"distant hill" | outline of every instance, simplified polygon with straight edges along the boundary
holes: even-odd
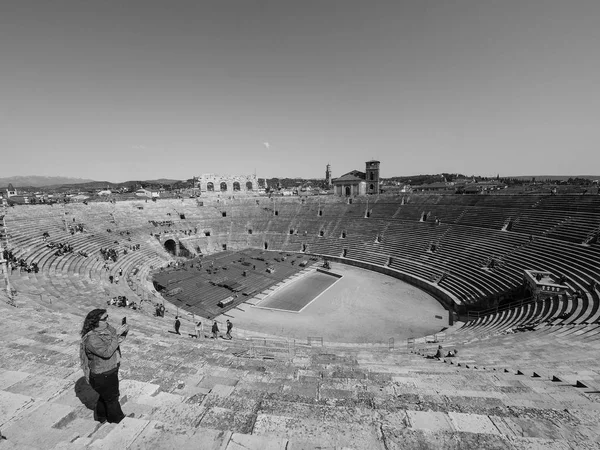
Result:
[[[526,176],[510,176],[506,178],[509,178],[521,180],[530,180],[534,178],[538,181],[550,180],[561,181],[565,181],[570,179],[570,178],[574,179],[578,178],[583,179],[596,180],[600,179],[600,175],[569,175],[565,176],[555,175],[530,175]]]
[[[93,182],[94,180],[78,178],[55,176],[51,177],[39,176],[14,176],[10,177],[0,178],[0,187],[7,187],[10,183],[17,189],[25,187],[41,187],[55,185],[65,185],[86,183]]]
[[[127,181],[120,183],[79,178],[54,176],[53,177],[35,176],[15,176],[0,178],[0,188],[6,188],[10,183],[18,190],[29,190],[33,188],[65,189],[68,188],[85,190],[92,189],[99,189],[129,187],[138,185],[151,186],[171,186],[182,182],[182,180],[166,179]]]

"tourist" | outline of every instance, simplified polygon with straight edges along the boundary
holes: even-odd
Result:
[[[230,340],[232,339],[231,332],[231,331],[233,327],[232,322],[231,324],[230,320],[226,320],[227,329],[226,334],[226,338]]]
[[[203,327],[201,321],[198,321],[196,325],[195,326],[195,333],[196,333],[195,337],[198,338],[199,338],[202,333],[203,336]]]
[[[81,331],[80,358],[84,374],[90,385],[99,395],[95,409],[95,418],[100,422],[119,423],[125,416],[119,403],[119,384],[118,373],[121,357],[120,345],[124,340],[129,329],[129,325],[125,324],[116,329],[108,324],[108,315],[106,309],[94,309],[87,314]]]
[[[212,337],[213,339],[217,339],[218,338],[218,334],[219,330],[218,325],[216,321],[213,321],[212,330]]]
[[[176,316],[175,321],[174,327],[175,329],[175,333],[177,334],[181,334],[179,330],[181,325],[181,323],[178,316]]]
[[[439,345],[437,351],[434,355],[427,355],[426,358],[431,359],[439,359],[443,357],[442,345]]]

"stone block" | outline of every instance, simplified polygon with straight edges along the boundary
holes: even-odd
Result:
[[[233,386],[223,385],[219,384],[215,384],[212,388],[209,394],[209,395],[221,397],[227,397],[231,395],[235,389],[235,387]]]
[[[32,374],[29,373],[16,371],[4,370],[0,370],[0,390],[5,390],[11,386],[27,378]]]
[[[35,399],[31,397],[4,391],[0,391],[0,426],[2,426],[10,420],[22,413],[29,407],[35,403]]]
[[[205,375],[202,379],[197,386],[202,388],[211,389],[217,385],[232,386],[236,386],[239,380],[237,379],[223,377],[219,377],[210,375]]]
[[[145,396],[150,396],[158,392],[159,388],[159,385],[150,383],[142,382],[130,379],[122,379],[119,384],[119,386],[121,397],[127,396],[127,399],[133,400],[138,397]]]
[[[32,375],[10,386],[6,391],[18,394],[27,395],[36,398],[47,400],[63,392],[73,384],[70,380],[61,379],[57,378],[37,375]]]
[[[428,411],[406,411],[409,423],[411,428],[416,429],[432,431],[449,431],[454,429],[448,414],[440,412]]]
[[[231,437],[227,445],[226,450],[287,450],[287,439],[274,436],[259,436],[234,433]]]
[[[484,415],[459,413],[449,412],[449,416],[456,430],[461,431],[474,433],[495,434],[500,434],[499,430],[488,416]]]
[[[149,424],[148,420],[137,419],[133,418],[126,418],[113,428],[106,436],[101,439],[95,440],[90,446],[91,449],[100,449],[104,450],[123,449],[127,448],[134,443],[137,438]]]
[[[150,449],[155,450],[192,449],[215,450],[221,450],[226,445],[230,438],[231,434],[230,432],[205,428],[197,429],[191,429],[184,427],[171,425],[152,420],[135,439],[128,449],[131,450],[145,450]]]

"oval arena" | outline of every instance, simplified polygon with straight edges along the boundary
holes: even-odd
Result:
[[[598,439],[600,368],[593,356],[600,340],[600,195],[405,195],[347,199],[327,197],[292,198],[264,197],[141,200],[5,207],[1,235],[5,259],[1,310],[4,320],[0,368],[0,429],[16,443],[31,448],[113,448],[125,439],[124,448],[166,448],[176,442],[184,448],[193,442],[203,448],[234,448],[234,442],[249,448],[317,448],[324,445],[333,448],[452,448],[459,441],[464,448],[582,448]],[[124,349],[122,391],[125,408],[137,414],[118,426],[98,429],[90,418],[77,357],[78,332],[86,312],[120,295],[142,307],[137,310],[108,306],[110,317],[127,316],[132,330]],[[191,339],[194,321],[218,322],[222,332],[227,317],[234,323],[233,340]],[[176,313],[183,318],[181,337],[170,333]],[[286,352],[269,352],[267,342],[287,343]],[[165,302],[166,317],[155,317],[155,304]],[[428,359],[440,344],[444,352],[442,359]],[[444,356],[449,349],[458,349],[457,357]],[[117,255],[116,262],[104,258],[108,253]]]

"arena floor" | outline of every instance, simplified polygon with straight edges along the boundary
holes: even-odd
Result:
[[[287,283],[259,302],[255,303],[255,307],[273,309],[291,312],[300,312],[321,295],[334,284],[342,279],[327,272],[319,270],[313,270],[305,275]]]
[[[235,326],[245,330],[304,340],[309,336],[322,337],[326,342],[349,343],[387,343],[389,338],[394,338],[396,343],[403,342],[409,337],[426,335],[436,333],[448,325],[448,313],[437,300],[427,293],[400,280],[378,273],[337,263],[332,263],[332,272],[342,275],[342,278],[322,293],[299,312],[292,312],[254,307],[253,304],[260,304],[260,300],[255,298],[231,310],[221,317],[231,319]]]

